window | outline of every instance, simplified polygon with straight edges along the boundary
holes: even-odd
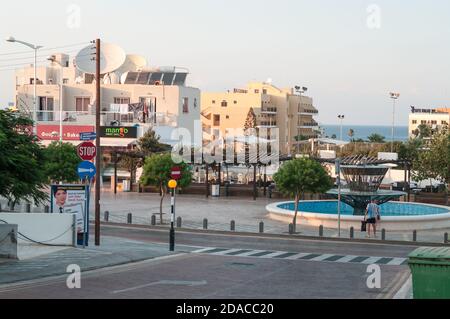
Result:
[[[226,102],[225,100],[221,102],[221,106],[223,107],[227,107],[227,100]]]
[[[214,114],[213,122],[213,126],[220,126],[220,115],[216,114]]]
[[[76,97],[76,111],[79,112],[88,112],[89,110],[90,98],[88,97]]]
[[[68,84],[69,83],[69,79],[65,78],[63,80],[63,84]]]
[[[237,104],[237,102],[238,101],[234,100],[234,104]]]
[[[212,104],[215,104],[217,102],[214,100],[212,100]]]
[[[52,97],[38,97],[38,103],[39,103],[38,107],[39,111],[37,115],[39,121],[53,121],[54,100],[54,98]]]
[[[417,120],[412,120],[412,124],[417,124]]]
[[[183,97],[183,113],[189,113],[189,100],[186,96],[184,99]]]
[[[259,94],[259,89],[255,89],[254,92],[255,94]]]
[[[437,122],[436,120],[432,120],[431,123],[432,124],[434,125],[438,123]]]
[[[130,104],[130,98],[128,97],[115,97],[114,100],[114,104]]]
[[[267,95],[265,94],[267,94],[267,89],[263,89],[263,94]]]
[[[226,119],[229,119],[230,118],[229,115],[226,115]]]
[[[427,124],[426,120],[422,120],[421,123],[422,124]]]

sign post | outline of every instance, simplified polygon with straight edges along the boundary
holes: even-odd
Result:
[[[171,190],[171,219],[170,238],[169,237],[170,245],[170,251],[174,251],[175,249],[175,231],[174,227],[175,215],[175,190],[177,186],[177,181],[173,179],[169,181],[168,185]]]

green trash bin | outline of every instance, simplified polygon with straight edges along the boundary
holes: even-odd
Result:
[[[417,249],[408,255],[409,259],[408,263],[412,273],[413,289],[413,293],[414,299],[450,299],[450,248],[444,247],[437,247],[433,248],[429,247],[423,247]]]

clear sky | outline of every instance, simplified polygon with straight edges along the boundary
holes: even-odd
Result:
[[[141,54],[148,58],[150,65],[172,65],[188,67],[191,73],[188,83],[205,91],[220,91],[244,86],[247,81],[272,79],[274,84],[280,87],[299,85],[307,86],[320,112],[318,119],[322,124],[337,123],[337,114],[346,114],[346,124],[391,125],[392,104],[387,94],[393,90],[401,93],[397,111],[397,124],[406,125],[410,105],[429,107],[450,105],[450,0],[371,0],[309,0],[173,0],[169,1],[143,0],[83,0],[61,1],[49,0],[31,1],[15,0],[2,3],[0,18],[0,105],[4,107],[13,100],[14,72],[7,69],[13,64],[32,62],[31,55],[20,55],[21,60],[10,60],[20,56],[4,54],[28,50],[19,44],[7,43],[3,39],[10,35],[22,40],[43,45],[48,48],[84,42],[100,37],[103,41],[115,43],[123,47],[127,53]],[[79,47],[66,48],[73,51]],[[43,50],[41,55],[51,53]]]

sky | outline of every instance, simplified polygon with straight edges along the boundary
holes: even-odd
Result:
[[[308,0],[189,0],[158,1],[154,0],[59,0],[30,1],[16,0],[3,3],[0,17],[0,107],[14,100],[14,69],[20,63],[33,63],[32,51],[17,43],[9,43],[3,40],[11,35],[18,39],[43,46],[39,60],[45,60],[45,56],[56,51],[66,51],[73,54],[94,38],[120,45],[127,53],[144,55],[151,66],[181,66],[190,69],[188,84],[204,91],[223,91],[237,87],[244,87],[248,81],[272,79],[274,85],[281,87],[306,86],[319,112],[318,121],[322,124],[338,123],[337,114],[346,115],[345,124],[376,125],[392,125],[392,104],[388,92],[395,91],[401,94],[396,110],[396,125],[406,125],[411,105],[424,108],[450,105],[450,0],[371,0]],[[73,45],[52,52],[47,48]]]

